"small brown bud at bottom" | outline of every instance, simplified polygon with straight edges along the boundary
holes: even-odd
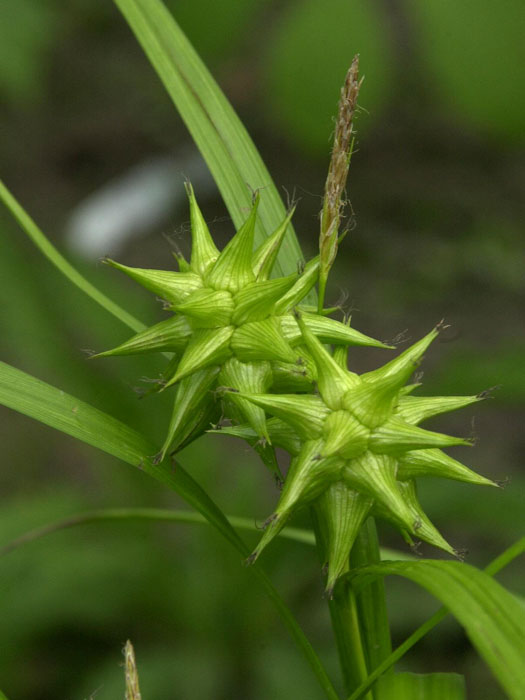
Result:
[[[123,650],[125,658],[125,673],[126,689],[125,700],[141,700],[141,695],[139,685],[138,675],[135,658],[134,650],[131,643],[128,639]]]

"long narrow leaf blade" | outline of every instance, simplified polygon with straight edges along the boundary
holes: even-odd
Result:
[[[464,677],[458,674],[450,673],[416,674],[412,673],[400,673],[383,677],[377,687],[376,693],[380,693],[381,700],[465,700],[467,696]]]
[[[246,558],[250,551],[235,531],[224,514],[202,488],[179,464],[173,465],[168,460],[156,465],[153,458],[156,449],[150,442],[138,433],[118,420],[62,391],[0,361],[0,403],[102,450],[140,469],[178,493],[185,501],[197,510]],[[321,662],[294,617],[265,573],[259,566],[255,565],[252,570],[262,584],[284,623],[315,674],[328,699],[337,700],[338,696]]]
[[[386,562],[366,567],[350,575],[352,584],[358,586],[375,577],[390,574],[400,575],[413,581],[426,589],[437,598],[442,601],[463,626],[473,645],[484,659],[511,699],[516,700],[525,697],[525,610],[515,597],[487,574],[469,565],[457,562],[432,560],[421,560],[416,562]]]
[[[442,607],[433,615],[421,625],[384,660],[355,691],[348,700],[359,700],[365,696],[370,688],[390,669],[416,644],[444,619],[449,613],[446,607]],[[508,548],[494,559],[484,570],[487,575],[494,576],[500,571],[525,552],[525,536]]]
[[[211,524],[201,513],[187,510],[137,507],[135,508],[107,508],[79,513],[60,520],[49,523],[26,532],[5,545],[0,546],[0,557],[29,543],[58,531],[97,522],[120,522],[128,520],[170,522],[180,524]],[[315,537],[313,531],[294,527],[284,527],[277,536],[311,546],[315,546]],[[227,519],[235,529],[242,530],[259,534],[260,530],[253,519],[238,516],[226,515]],[[382,559],[389,560],[395,559],[412,560],[413,556],[402,552],[382,547],[381,552]]]
[[[135,507],[137,508],[107,508],[79,513],[60,520],[49,523],[24,533],[5,545],[0,546],[0,557],[5,555],[23,546],[48,535],[62,530],[93,523],[106,522],[140,521],[169,522],[179,524],[209,524],[208,520],[200,513],[189,510]],[[285,527],[278,535],[282,537],[305,544],[314,545],[315,539],[312,531],[291,527]],[[259,533],[257,525],[253,519],[228,515],[227,519],[235,529]]]
[[[178,110],[208,166],[237,228],[242,224],[251,205],[251,189],[264,188],[259,209],[259,219],[256,229],[256,242],[261,243],[285,218],[284,206],[266,167],[246,130],[217,84],[172,16],[160,0],[115,0]],[[279,254],[276,270],[284,275],[295,271],[298,261],[302,259],[302,253],[290,223]]]
[[[109,312],[133,330],[138,333],[146,327],[140,322],[101,292],[76,270],[57,250],[4,184],[0,180],[0,198],[28,236],[40,250],[60,272],[81,290]]]

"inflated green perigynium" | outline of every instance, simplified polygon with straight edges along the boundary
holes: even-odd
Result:
[[[377,370],[359,376],[346,368],[346,355],[340,352],[334,358],[311,332],[297,312],[297,318],[305,343],[317,366],[318,394],[301,396],[243,393],[244,397],[275,417],[267,422],[270,438],[294,455],[277,507],[266,523],[266,530],[250,560],[254,561],[297,509],[305,504],[314,504],[318,509],[327,544],[328,575],[327,590],[332,591],[338,577],[348,569],[349,554],[360,527],[369,513],[392,521],[409,540],[413,535],[452,554],[456,553],[427,518],[416,498],[414,478],[422,475],[439,476],[478,484],[495,485],[444,453],[440,448],[455,445],[469,445],[471,441],[418,428],[420,422],[435,415],[460,408],[481,400],[485,395],[458,397],[415,397],[410,395],[417,384],[405,385],[428,347],[438,334],[439,326],[396,358]]]
[[[299,306],[318,279],[319,259],[310,260],[301,273],[269,279],[292,212],[254,253],[253,248],[258,196],[246,221],[220,253],[216,247],[197,204],[191,186],[187,185],[191,214],[192,248],[190,263],[178,254],[179,272],[131,268],[106,260],[162,299],[173,316],[137,334],[118,347],[98,356],[162,352],[173,354],[159,388],[175,386],[174,409],[159,459],[182,448],[212,426],[222,413],[234,424],[221,430],[249,441],[276,476],[279,472],[273,446],[284,447],[293,457],[276,509],[265,523],[266,530],[249,561],[254,561],[299,507],[313,504],[325,538],[328,570],[327,589],[330,593],[339,577],[348,570],[349,554],[361,525],[370,514],[389,520],[399,528],[408,542],[415,536],[450,553],[456,553],[427,518],[416,498],[415,477],[431,475],[479,484],[495,485],[442,452],[440,448],[470,443],[466,440],[422,429],[417,425],[427,418],[477,402],[484,396],[416,398],[410,394],[417,384],[406,384],[425,351],[440,331],[440,326],[381,368],[360,376],[346,369],[348,345],[388,347],[338,321]],[[333,356],[322,343],[335,345]]]
[[[254,230],[259,199],[257,195],[247,220],[221,252],[215,246],[189,183],[187,189],[190,206],[192,247],[190,263],[178,254],[179,271],[153,270],[127,267],[111,260],[106,261],[163,299],[173,316],[137,334],[121,345],[97,356],[124,355],[157,352],[174,353],[162,383],[162,389],[176,385],[173,415],[159,458],[179,449],[204,431],[224,412],[233,422],[247,422],[258,438],[269,441],[264,409],[235,393],[221,394],[221,401],[217,401],[217,387],[226,386],[242,392],[263,393],[270,390],[309,391],[315,376],[315,364],[304,345],[302,335],[291,310],[301,302],[318,280],[318,260],[312,260],[302,271],[281,278],[269,279],[292,212],[254,253]],[[304,313],[303,321],[322,342],[349,345],[386,346],[333,319],[313,313]],[[257,443],[258,450],[269,466],[276,469],[275,456],[263,443]]]

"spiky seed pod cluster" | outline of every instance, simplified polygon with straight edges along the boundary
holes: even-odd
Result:
[[[282,395],[243,392],[242,397],[274,416],[266,424],[273,443],[284,447],[294,456],[277,505],[265,524],[265,532],[249,561],[254,561],[299,507],[312,503],[317,509],[327,544],[327,590],[331,593],[338,578],[347,570],[349,554],[361,526],[369,513],[388,520],[398,527],[409,542],[416,537],[452,554],[456,553],[426,516],[416,497],[415,477],[430,475],[485,485],[496,485],[444,453],[441,448],[456,445],[470,445],[471,441],[423,429],[418,424],[433,416],[469,405],[483,399],[485,395],[450,397],[415,397],[410,394],[418,385],[406,384],[427,348],[439,333],[439,326],[394,359],[378,369],[360,376],[347,369],[346,350],[340,348],[333,356],[312,333],[298,313],[297,320],[305,344],[316,365],[318,393],[309,395]],[[228,431],[248,439],[250,430],[247,425]]]
[[[280,475],[272,446],[284,447],[293,457],[276,509],[266,522],[264,534],[249,561],[254,561],[299,507],[310,504],[316,508],[327,546],[327,590],[331,592],[338,578],[348,569],[349,554],[361,525],[370,514],[389,520],[400,529],[408,543],[414,536],[452,554],[456,553],[428,519],[417,499],[415,477],[430,475],[487,485],[495,485],[441,451],[443,447],[471,443],[467,440],[425,430],[418,426],[424,419],[480,401],[485,395],[461,397],[419,397],[410,395],[418,384],[406,384],[439,330],[439,326],[383,367],[360,376],[347,369],[347,350],[350,345],[389,347],[331,318],[300,305],[318,279],[319,259],[313,259],[297,274],[271,279],[271,273],[291,215],[254,251],[254,231],[259,200],[258,195],[245,222],[221,252],[216,248],[196,201],[191,185],[187,185],[191,217],[192,249],[190,262],[177,253],[179,271],[137,269],[106,260],[162,299],[173,316],[137,334],[114,349],[98,354],[104,356],[164,352],[172,355],[159,389],[175,386],[173,415],[159,458],[180,449],[211,426],[222,411],[235,425],[221,430],[249,441],[275,475]],[[323,344],[336,346],[332,355]]]
[[[252,208],[245,222],[221,252],[216,247],[195,198],[192,187],[188,183],[192,242],[190,262],[177,253],[179,271],[131,268],[108,259],[107,263],[120,270],[165,301],[166,308],[173,313],[171,317],[137,334],[114,349],[100,353],[97,357],[162,352],[173,354],[159,389],[176,386],[173,413],[159,459],[183,447],[217,420],[222,410],[234,422],[247,423],[255,436],[252,441],[268,466],[277,471],[273,450],[266,445],[271,441],[264,409],[244,396],[266,393],[271,390],[310,391],[317,374],[316,365],[304,343],[304,337],[291,310],[301,303],[317,281],[319,262],[317,258],[306,264],[301,272],[278,278],[270,278],[279,249],[293,212],[289,213],[279,227],[254,251],[254,232],[260,195],[255,196]],[[301,323],[324,343],[386,347],[381,343],[325,315],[305,311]],[[222,395],[223,402],[217,400],[217,389],[224,386],[234,390]]]

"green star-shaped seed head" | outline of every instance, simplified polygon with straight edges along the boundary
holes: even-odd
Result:
[[[266,530],[250,560],[254,560],[280,530],[293,512],[302,505],[315,504],[320,513],[327,543],[328,573],[327,589],[331,591],[338,577],[347,570],[349,553],[359,529],[367,516],[373,514],[392,521],[410,542],[412,537],[417,537],[450,553],[456,554],[426,516],[417,500],[414,480],[415,476],[439,476],[479,484],[496,485],[446,455],[440,448],[456,445],[469,445],[472,441],[422,429],[418,424],[427,418],[477,402],[485,396],[433,397],[413,397],[410,392],[417,385],[406,385],[426,350],[439,333],[440,325],[383,367],[360,376],[348,370],[343,351],[332,356],[297,313],[296,318],[305,344],[317,367],[318,394],[300,396],[245,393],[241,395],[273,416],[268,422],[268,431],[275,444],[285,445],[293,457],[276,509],[266,523]]]
[[[302,271],[284,277],[270,278],[284,236],[293,212],[289,213],[278,228],[254,251],[254,234],[259,198],[257,193],[247,219],[222,251],[217,249],[196,201],[192,187],[187,184],[190,209],[192,246],[190,262],[177,253],[179,271],[132,268],[108,259],[107,263],[120,270],[165,301],[166,308],[173,313],[171,317],[137,334],[119,346],[98,356],[125,355],[158,352],[172,353],[173,357],[162,379],[161,390],[176,384],[174,409],[167,435],[159,457],[179,449],[204,431],[210,422],[219,418],[221,410],[215,389],[224,386],[246,393],[266,393],[275,383],[300,392],[311,389],[317,371],[291,309],[303,300],[318,279],[318,259],[311,260]],[[323,341],[336,344],[386,346],[331,318],[306,311],[301,322]],[[264,409],[233,391],[222,397],[224,415],[236,422],[246,422],[259,438],[270,441]]]

